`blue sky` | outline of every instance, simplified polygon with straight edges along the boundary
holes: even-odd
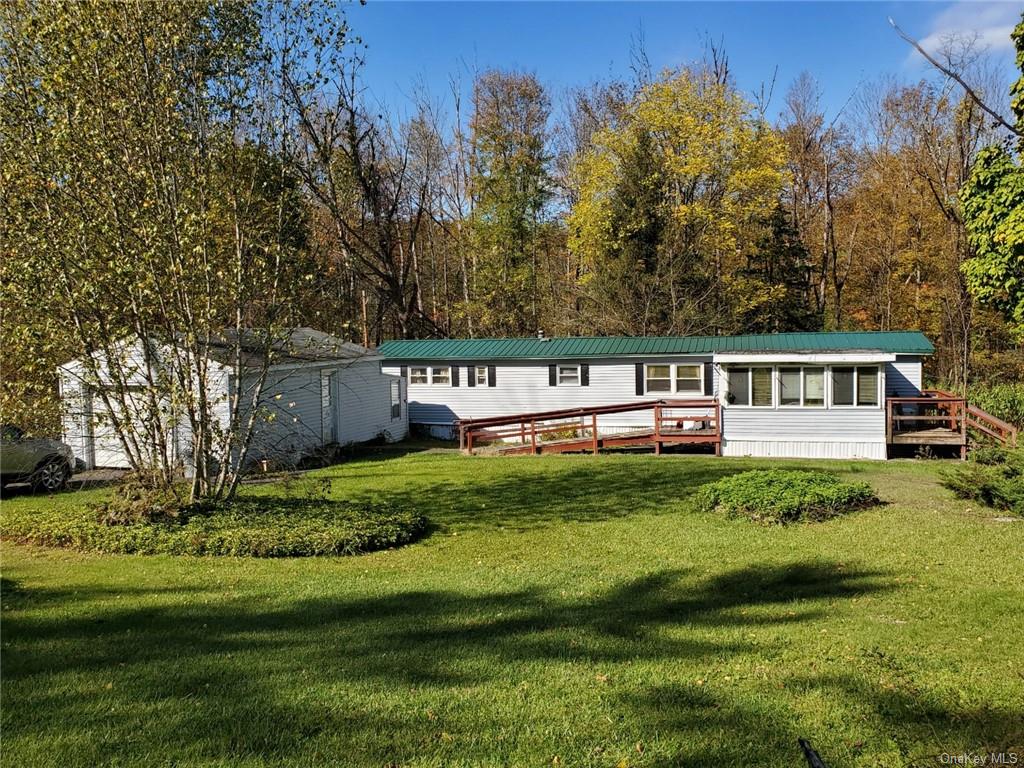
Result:
[[[861,84],[888,72],[904,79],[917,79],[928,72],[921,58],[896,36],[886,20],[891,16],[906,31],[933,47],[945,33],[956,31],[977,33],[1009,80],[1014,68],[1009,33],[1023,6],[1019,3],[958,2],[954,3],[896,2],[841,3],[837,2],[636,3],[616,2],[399,2],[369,0],[365,6],[347,6],[349,21],[368,46],[364,79],[371,96],[399,114],[408,113],[409,95],[420,85],[437,99],[447,97],[450,76],[461,75],[465,94],[474,68],[518,68],[533,72],[549,87],[556,104],[567,87],[629,73],[631,39],[642,33],[651,63],[657,69],[700,58],[705,40],[723,41],[739,86],[749,93],[771,80],[775,67],[779,67],[771,114],[778,112],[787,85],[805,68],[818,79],[823,91],[822,107],[832,115]]]

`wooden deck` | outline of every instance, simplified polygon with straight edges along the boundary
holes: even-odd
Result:
[[[989,414],[978,407],[970,405],[966,399],[942,390],[924,390],[919,397],[891,397],[886,400],[887,443],[891,445],[942,446],[959,446],[962,459],[966,456],[969,443],[973,438],[991,439],[1004,445],[1013,446],[1017,444],[1017,428]]]
[[[712,445],[717,456],[721,454],[722,424],[720,403],[708,400],[666,400],[631,403],[518,414],[501,417],[462,420],[458,422],[460,448],[468,454],[485,444],[504,454],[532,454],[586,452],[596,453],[609,449],[648,446],[659,454],[666,445]],[[926,390],[918,397],[893,397],[886,400],[886,441],[889,446],[958,446],[962,457],[966,456],[969,440],[992,439],[1005,445],[1016,446],[1018,429],[969,404],[964,398],[940,390]],[[629,414],[620,419],[613,418],[619,414]]]

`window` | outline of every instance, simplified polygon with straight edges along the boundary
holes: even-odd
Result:
[[[392,420],[401,418],[401,385],[400,381],[391,381],[391,416]]]
[[[878,406],[878,392],[879,370],[877,366],[868,366],[856,368],[856,378],[857,396],[856,401],[858,406]]]
[[[475,384],[481,386],[486,386],[488,383],[487,366],[475,366],[474,373]]]
[[[773,404],[772,389],[773,369],[768,367],[751,368],[751,404],[756,407],[771,407]]]
[[[824,407],[825,403],[825,369],[821,367],[810,367],[803,369],[803,405],[806,407]]]
[[[451,369],[447,366],[441,367],[431,367],[431,384],[436,385],[449,385],[451,382]]]
[[[409,369],[409,379],[411,384],[428,384],[428,369],[425,367],[413,367]]]
[[[676,382],[675,391],[689,393],[703,394],[703,366],[699,364],[695,365],[678,365],[675,367],[676,373]]]
[[[740,405],[744,406],[749,405],[749,373],[750,369],[745,368],[731,368],[728,372],[728,385],[727,402],[732,405]]]
[[[559,385],[579,385],[580,381],[580,367],[577,365],[559,365],[557,368],[557,381]]]
[[[833,386],[832,397],[832,404],[835,406],[853,406],[855,401],[854,396],[855,385],[854,382],[854,373],[855,369],[852,367],[834,367],[832,370]]]
[[[645,366],[645,391],[651,393],[670,393],[674,392],[703,394],[703,368],[702,364],[688,365],[677,365],[658,364]]]
[[[667,365],[646,365],[646,392],[663,392],[670,393],[672,390],[671,366]]]
[[[780,406],[801,406],[801,368],[779,368],[780,398],[779,400]]]

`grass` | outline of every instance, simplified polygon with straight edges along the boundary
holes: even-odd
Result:
[[[370,458],[319,471],[334,498],[383,500],[417,507],[436,526],[427,538],[400,549],[352,557],[272,560],[92,555],[4,543],[2,603],[2,764],[24,766],[164,765],[297,766],[799,766],[796,737],[808,738],[832,766],[937,765],[940,753],[1024,751],[1024,523],[999,522],[992,511],[955,498],[937,483],[938,462],[784,462],[785,466],[823,469],[871,485],[886,504],[812,526],[766,527],[695,511],[691,497],[699,484],[769,462],[678,456],[467,457],[424,451],[394,458]],[[0,519],[11,510],[77,505],[103,497],[98,491],[5,500]],[[252,495],[280,493],[273,487],[252,487]]]

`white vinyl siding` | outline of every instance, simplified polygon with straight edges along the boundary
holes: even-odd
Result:
[[[481,418],[566,408],[606,405],[645,401],[662,397],[672,397],[671,393],[637,393],[636,365],[641,364],[640,385],[645,386],[645,365],[711,364],[709,356],[691,357],[636,359],[593,359],[589,361],[588,385],[562,385],[550,386],[549,367],[553,362],[547,360],[482,363],[495,366],[496,387],[478,385],[441,388],[416,384],[409,380],[408,393],[410,424],[451,425],[459,418]],[[614,423],[630,426],[650,423],[650,413],[641,414],[616,414]],[[402,371],[402,363],[385,361],[384,371],[398,375]],[[415,367],[423,367],[428,364],[414,361],[406,367],[410,375]],[[713,390],[704,397],[711,401],[716,377],[711,380]]]

